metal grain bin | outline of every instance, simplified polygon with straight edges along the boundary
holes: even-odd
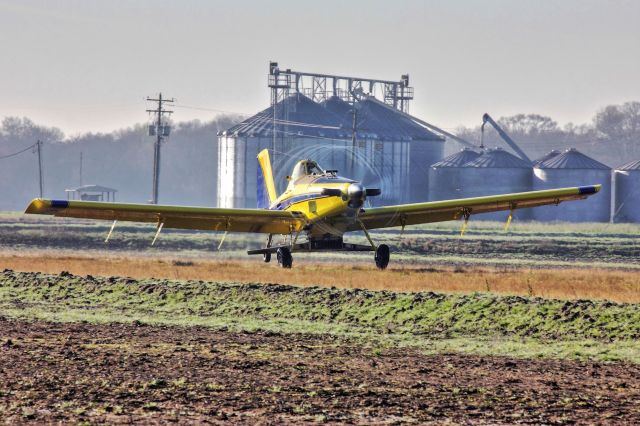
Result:
[[[345,167],[344,152],[346,139],[350,139],[350,134],[341,129],[341,119],[326,109],[301,94],[297,93],[276,104],[275,140],[273,125],[274,109],[270,107],[234,126],[218,134],[218,154],[217,207],[238,208],[255,208],[257,204],[257,155],[260,150],[267,148],[271,150],[276,185],[279,192],[283,191],[287,183],[285,178],[299,159],[312,158],[325,168],[343,171]]]
[[[530,191],[532,184],[532,166],[527,162],[515,156],[500,148],[496,148],[488,151],[462,166],[461,177],[461,198],[476,197],[492,195]],[[505,220],[509,212],[484,213],[474,217],[481,220]],[[514,210],[513,215],[515,219],[525,220],[530,218],[530,209]]]
[[[462,166],[474,160],[481,155],[481,154],[469,148],[465,148],[460,151],[447,157],[431,166],[429,170],[429,178],[428,182],[429,192],[429,200],[434,201],[461,198],[462,194]]]
[[[533,219],[540,221],[596,222],[609,222],[611,209],[611,168],[581,153],[572,147],[559,155],[534,166],[533,189],[538,190],[601,184],[602,188],[600,193],[584,201],[568,202],[555,206],[544,206],[533,209]]]
[[[640,223],[640,160],[636,160],[628,163],[616,168],[613,173],[613,178],[615,190],[615,195],[613,217],[614,222],[635,223]]]
[[[347,176],[360,180],[367,186],[382,187],[382,196],[371,200],[376,205],[424,201],[428,200],[428,166],[444,157],[444,139],[425,128],[398,111],[384,107],[375,101],[364,99],[356,102],[353,106],[333,96],[322,104],[332,112],[341,116],[345,131],[351,136],[353,125],[353,110],[357,110],[357,146],[353,148],[357,163]]]

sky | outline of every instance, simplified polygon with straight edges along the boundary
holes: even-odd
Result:
[[[413,115],[446,129],[478,125],[486,111],[496,118],[519,113],[537,113],[550,116],[560,123],[588,123],[599,108],[640,98],[640,1],[546,0],[389,1],[295,0],[248,1],[80,0],[0,0],[0,116],[26,116],[41,124],[60,127],[68,136],[89,131],[110,131],[148,120],[146,97],[160,92],[177,100],[173,120],[209,119],[221,112],[252,114],[269,106],[268,61],[277,60],[281,67],[302,71],[396,80],[408,72],[416,92],[410,111]]]

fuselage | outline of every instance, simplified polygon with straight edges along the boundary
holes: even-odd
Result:
[[[330,234],[338,236],[342,235],[347,224],[353,223],[356,219],[356,214],[361,208],[365,198],[364,189],[360,183],[354,180],[343,177],[337,176],[336,172],[320,170],[313,173],[304,173],[296,175],[294,168],[294,174],[290,177],[288,188],[269,206],[270,210],[284,210],[302,213],[305,217],[309,225],[307,231],[314,236]]]

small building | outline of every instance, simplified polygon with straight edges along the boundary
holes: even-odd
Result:
[[[65,189],[68,200],[97,201],[108,201],[115,202],[115,197],[116,189],[111,188],[98,185],[84,185],[76,188],[69,189]]]

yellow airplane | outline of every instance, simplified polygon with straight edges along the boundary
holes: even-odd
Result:
[[[498,211],[509,211],[507,227],[511,220],[513,210],[584,199],[600,190],[601,185],[596,185],[420,203],[364,208],[365,199],[382,194],[380,189],[366,188],[359,182],[338,176],[335,170],[324,170],[313,160],[301,160],[295,165],[286,191],[278,197],[268,151],[263,149],[258,155],[258,209],[216,208],[36,199],[31,202],[25,213],[52,215],[60,217],[88,218],[114,221],[107,237],[107,242],[117,221],[151,222],[157,225],[154,243],[163,228],[193,229],[215,231],[260,233],[269,234],[264,248],[247,251],[251,255],[263,255],[264,262],[270,262],[272,254],[276,254],[279,265],[290,269],[293,261],[292,252],[339,251],[374,251],[376,267],[384,270],[389,263],[390,251],[386,244],[376,245],[367,230],[410,225],[464,219],[463,232],[470,215]],[[346,243],[343,239],[344,233],[363,231],[370,245]],[[282,243],[274,244],[273,235],[282,235]]]

